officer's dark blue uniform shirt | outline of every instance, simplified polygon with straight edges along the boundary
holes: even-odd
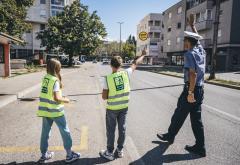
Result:
[[[202,46],[201,45],[199,41],[198,44],[192,49],[188,51],[184,54],[184,82],[189,82],[189,69],[194,69],[196,72],[197,73],[196,86],[202,86],[204,83],[205,66],[206,64],[206,53]]]

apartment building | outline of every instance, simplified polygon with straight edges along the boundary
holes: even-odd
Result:
[[[218,39],[217,54],[216,58],[217,70],[222,71],[239,70],[240,68],[240,23],[239,19],[240,13],[240,0],[223,0],[221,4],[220,11],[220,21],[218,35]],[[196,27],[200,35],[202,35],[204,39],[201,42],[207,53],[207,64],[210,64],[211,60],[212,49],[213,37],[213,29],[215,20],[215,16],[216,8],[214,0],[187,0],[186,14],[188,17],[191,13],[195,14],[196,20]],[[189,30],[189,28],[186,29]]]
[[[162,44],[163,50],[164,55],[167,56],[167,63],[171,65],[183,65],[184,60],[183,58],[184,50],[183,46],[184,30],[192,31],[186,24],[186,19],[191,13],[195,15],[196,21],[196,27],[200,35],[202,35],[204,39],[200,41],[207,53],[207,65],[210,65],[211,61],[212,48],[213,38],[213,31],[215,19],[216,6],[214,0],[181,0],[181,1],[169,8],[163,12],[163,21],[164,27],[162,35],[163,40]],[[217,63],[217,70],[221,71],[240,70],[240,21],[238,20],[240,15],[240,0],[222,0],[221,5],[220,17],[220,21],[218,35]]]
[[[185,22],[186,14],[186,2],[183,0],[172,6],[163,12],[163,31],[161,39],[162,39],[162,43],[163,53],[167,58],[167,64],[174,65],[183,65],[184,60],[183,57],[184,52],[183,45],[184,32],[186,21]]]
[[[136,55],[139,56],[140,56],[143,49],[146,48],[147,55],[145,59],[145,63],[150,64],[158,64],[166,60],[162,53],[161,44],[161,37],[162,31],[163,19],[162,14],[156,13],[151,13],[149,14],[143,18],[137,26],[137,36],[140,34],[138,33],[145,32],[148,34],[148,39],[144,41],[141,40],[137,37],[137,50]]]
[[[33,55],[41,54],[44,52],[45,48],[40,48],[41,41],[36,39],[37,33],[46,28],[46,26],[48,19],[52,16],[56,16],[58,13],[63,11],[64,6],[69,5],[75,0],[35,0],[33,6],[30,7],[27,12],[26,22],[28,22],[32,24],[32,30],[25,33],[24,33],[22,37],[26,43],[26,45],[22,46],[16,45],[12,45],[11,52],[11,58],[24,58],[29,59],[27,58],[32,58]]]

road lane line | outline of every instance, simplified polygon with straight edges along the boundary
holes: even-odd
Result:
[[[40,147],[38,146],[21,146],[15,147],[7,146],[5,147],[0,147],[0,153],[16,153],[27,152],[25,153],[32,152],[38,152],[40,151]],[[80,145],[76,145],[71,148],[74,150],[82,150],[80,151],[87,150],[88,148],[88,127],[86,126],[82,126],[81,129],[81,138]],[[64,151],[64,147],[62,146],[49,146],[49,150],[54,151]]]
[[[87,150],[88,148],[88,127],[87,126],[83,126],[81,129],[81,135],[80,139],[81,137],[80,141],[81,139],[80,144],[80,150]]]
[[[211,106],[204,104],[202,105],[208,108],[212,110],[210,111],[214,111],[228,117],[233,119],[239,122],[240,122],[240,118],[230,114],[226,112],[220,110]]]
[[[142,160],[140,155],[139,154],[135,145],[131,137],[129,136],[127,136],[126,139],[126,149],[131,159],[131,161],[136,161],[137,159],[138,165],[145,165],[144,161]]]

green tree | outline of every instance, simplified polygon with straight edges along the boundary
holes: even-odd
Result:
[[[104,25],[101,21],[100,17],[96,14],[96,10],[95,12],[89,14],[88,7],[75,0],[71,6],[66,6],[62,12],[56,16],[49,19],[47,27],[49,27],[38,34],[37,38],[42,40],[41,45],[46,46],[48,50],[51,50],[57,48],[61,51],[69,55],[69,66],[73,65],[72,64],[72,57],[83,54],[85,55],[89,55],[93,53],[102,41],[100,40],[106,36],[106,31]]]
[[[27,8],[33,5],[33,0],[0,0],[0,31],[8,34],[13,36],[21,38],[23,33],[30,30],[31,28],[31,24],[25,22],[25,20],[27,13]]]
[[[133,59],[135,57],[136,53],[136,42],[135,37],[130,35],[126,41],[126,42],[123,47],[123,58]]]

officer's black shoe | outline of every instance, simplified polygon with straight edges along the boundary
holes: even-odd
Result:
[[[198,155],[202,157],[206,157],[206,152],[205,148],[196,146],[196,145],[191,146],[187,145],[185,146],[185,150],[186,150],[191,153]]]
[[[160,140],[164,142],[168,142],[169,145],[173,144],[174,140],[174,138],[170,138],[168,134],[167,133],[165,134],[157,134],[157,136]]]

